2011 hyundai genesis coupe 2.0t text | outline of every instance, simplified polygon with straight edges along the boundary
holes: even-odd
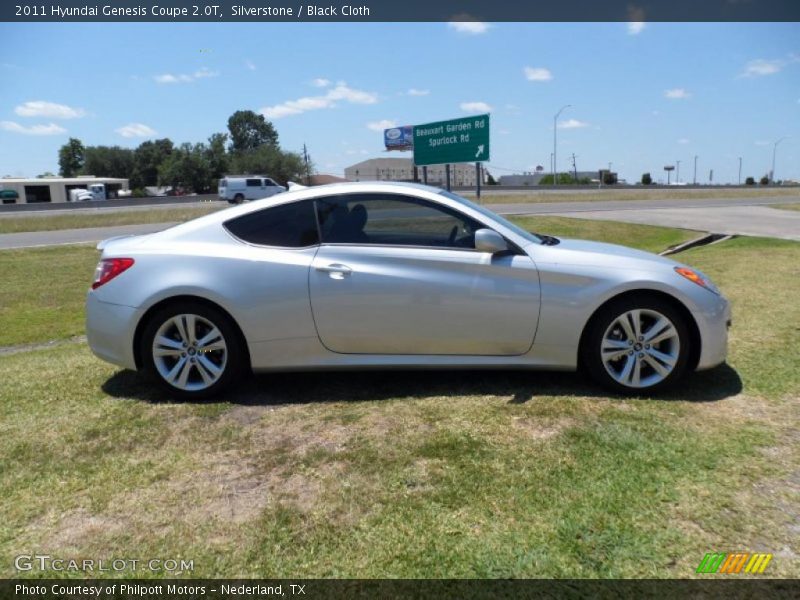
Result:
[[[581,366],[599,382],[620,392],[653,394],[692,370],[712,368],[725,360],[730,311],[728,302],[703,273],[659,256],[620,246],[531,234],[485,208],[449,192],[413,184],[353,183],[299,189],[208,215],[152,235],[118,238],[100,243],[102,255],[87,301],[87,335],[94,354],[109,362],[145,372],[174,396],[192,398],[218,394],[246,372],[359,368],[527,368],[573,370]]]

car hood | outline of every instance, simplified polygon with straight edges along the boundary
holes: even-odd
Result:
[[[625,269],[641,269],[655,266],[671,268],[679,264],[672,260],[655,254],[619,245],[582,240],[561,238],[558,244],[550,246],[532,246],[528,247],[535,261],[587,266],[598,266]]]

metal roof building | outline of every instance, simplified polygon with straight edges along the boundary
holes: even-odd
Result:
[[[120,190],[129,190],[129,180],[124,178],[101,177],[91,176],[81,176],[72,178],[54,177],[32,178],[0,178],[0,190],[15,190],[19,196],[18,203],[51,202],[56,203],[67,202],[69,197],[69,191],[73,189],[87,189],[89,184],[103,183],[106,187],[108,198],[114,198]]]

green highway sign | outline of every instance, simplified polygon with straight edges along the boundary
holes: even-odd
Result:
[[[475,116],[414,126],[414,164],[418,166],[452,163],[463,163],[488,161],[490,152],[489,133],[489,114]]]

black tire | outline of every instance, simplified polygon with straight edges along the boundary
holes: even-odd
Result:
[[[241,375],[246,372],[247,361],[244,343],[238,330],[227,315],[218,309],[200,302],[185,302],[168,305],[151,315],[143,331],[139,348],[144,374],[154,381],[159,387],[172,397],[183,400],[198,400],[216,396],[231,388],[241,380]],[[226,355],[224,361],[219,361],[222,365],[222,372],[212,384],[200,389],[183,389],[167,381],[156,365],[153,346],[155,337],[159,330],[175,317],[183,314],[200,316],[198,329],[209,323],[218,329],[225,346]],[[189,367],[189,381],[202,385],[200,366],[192,360],[193,366]],[[218,359],[221,351],[217,351],[216,356],[213,352],[206,357],[214,362]],[[200,353],[192,355],[200,361]],[[174,360],[171,356],[160,361]],[[176,362],[182,359],[175,357]],[[162,361],[162,371],[165,366]]]
[[[244,199],[245,199],[243,194],[239,193],[234,196],[234,202],[235,204],[239,204],[243,203]]]
[[[592,377],[603,386],[617,393],[628,395],[648,395],[662,392],[672,386],[684,376],[692,352],[689,326],[681,312],[669,302],[653,296],[628,296],[609,303],[601,308],[588,325],[581,350],[581,363]],[[676,334],[670,339],[653,345],[653,350],[662,351],[661,344],[670,344],[670,352],[676,353],[672,370],[665,376],[656,372],[651,365],[651,358],[643,353],[649,353],[650,345],[644,348],[645,340],[638,339],[634,342],[634,346],[615,362],[610,362],[608,369],[602,355],[605,336],[618,317],[637,309],[644,312],[646,321],[650,319],[655,320],[651,313],[657,313],[670,321]],[[640,386],[626,385],[611,375],[609,369],[615,372],[615,365],[620,365],[618,376],[625,379],[622,375],[629,357],[636,361],[641,361],[640,373],[647,376],[640,380]],[[630,344],[629,337],[623,331],[620,340]],[[611,330],[612,337],[622,328]],[[663,368],[668,367],[667,363],[657,362]],[[648,385],[644,385],[649,378],[654,382]],[[643,330],[644,338],[649,331]]]

